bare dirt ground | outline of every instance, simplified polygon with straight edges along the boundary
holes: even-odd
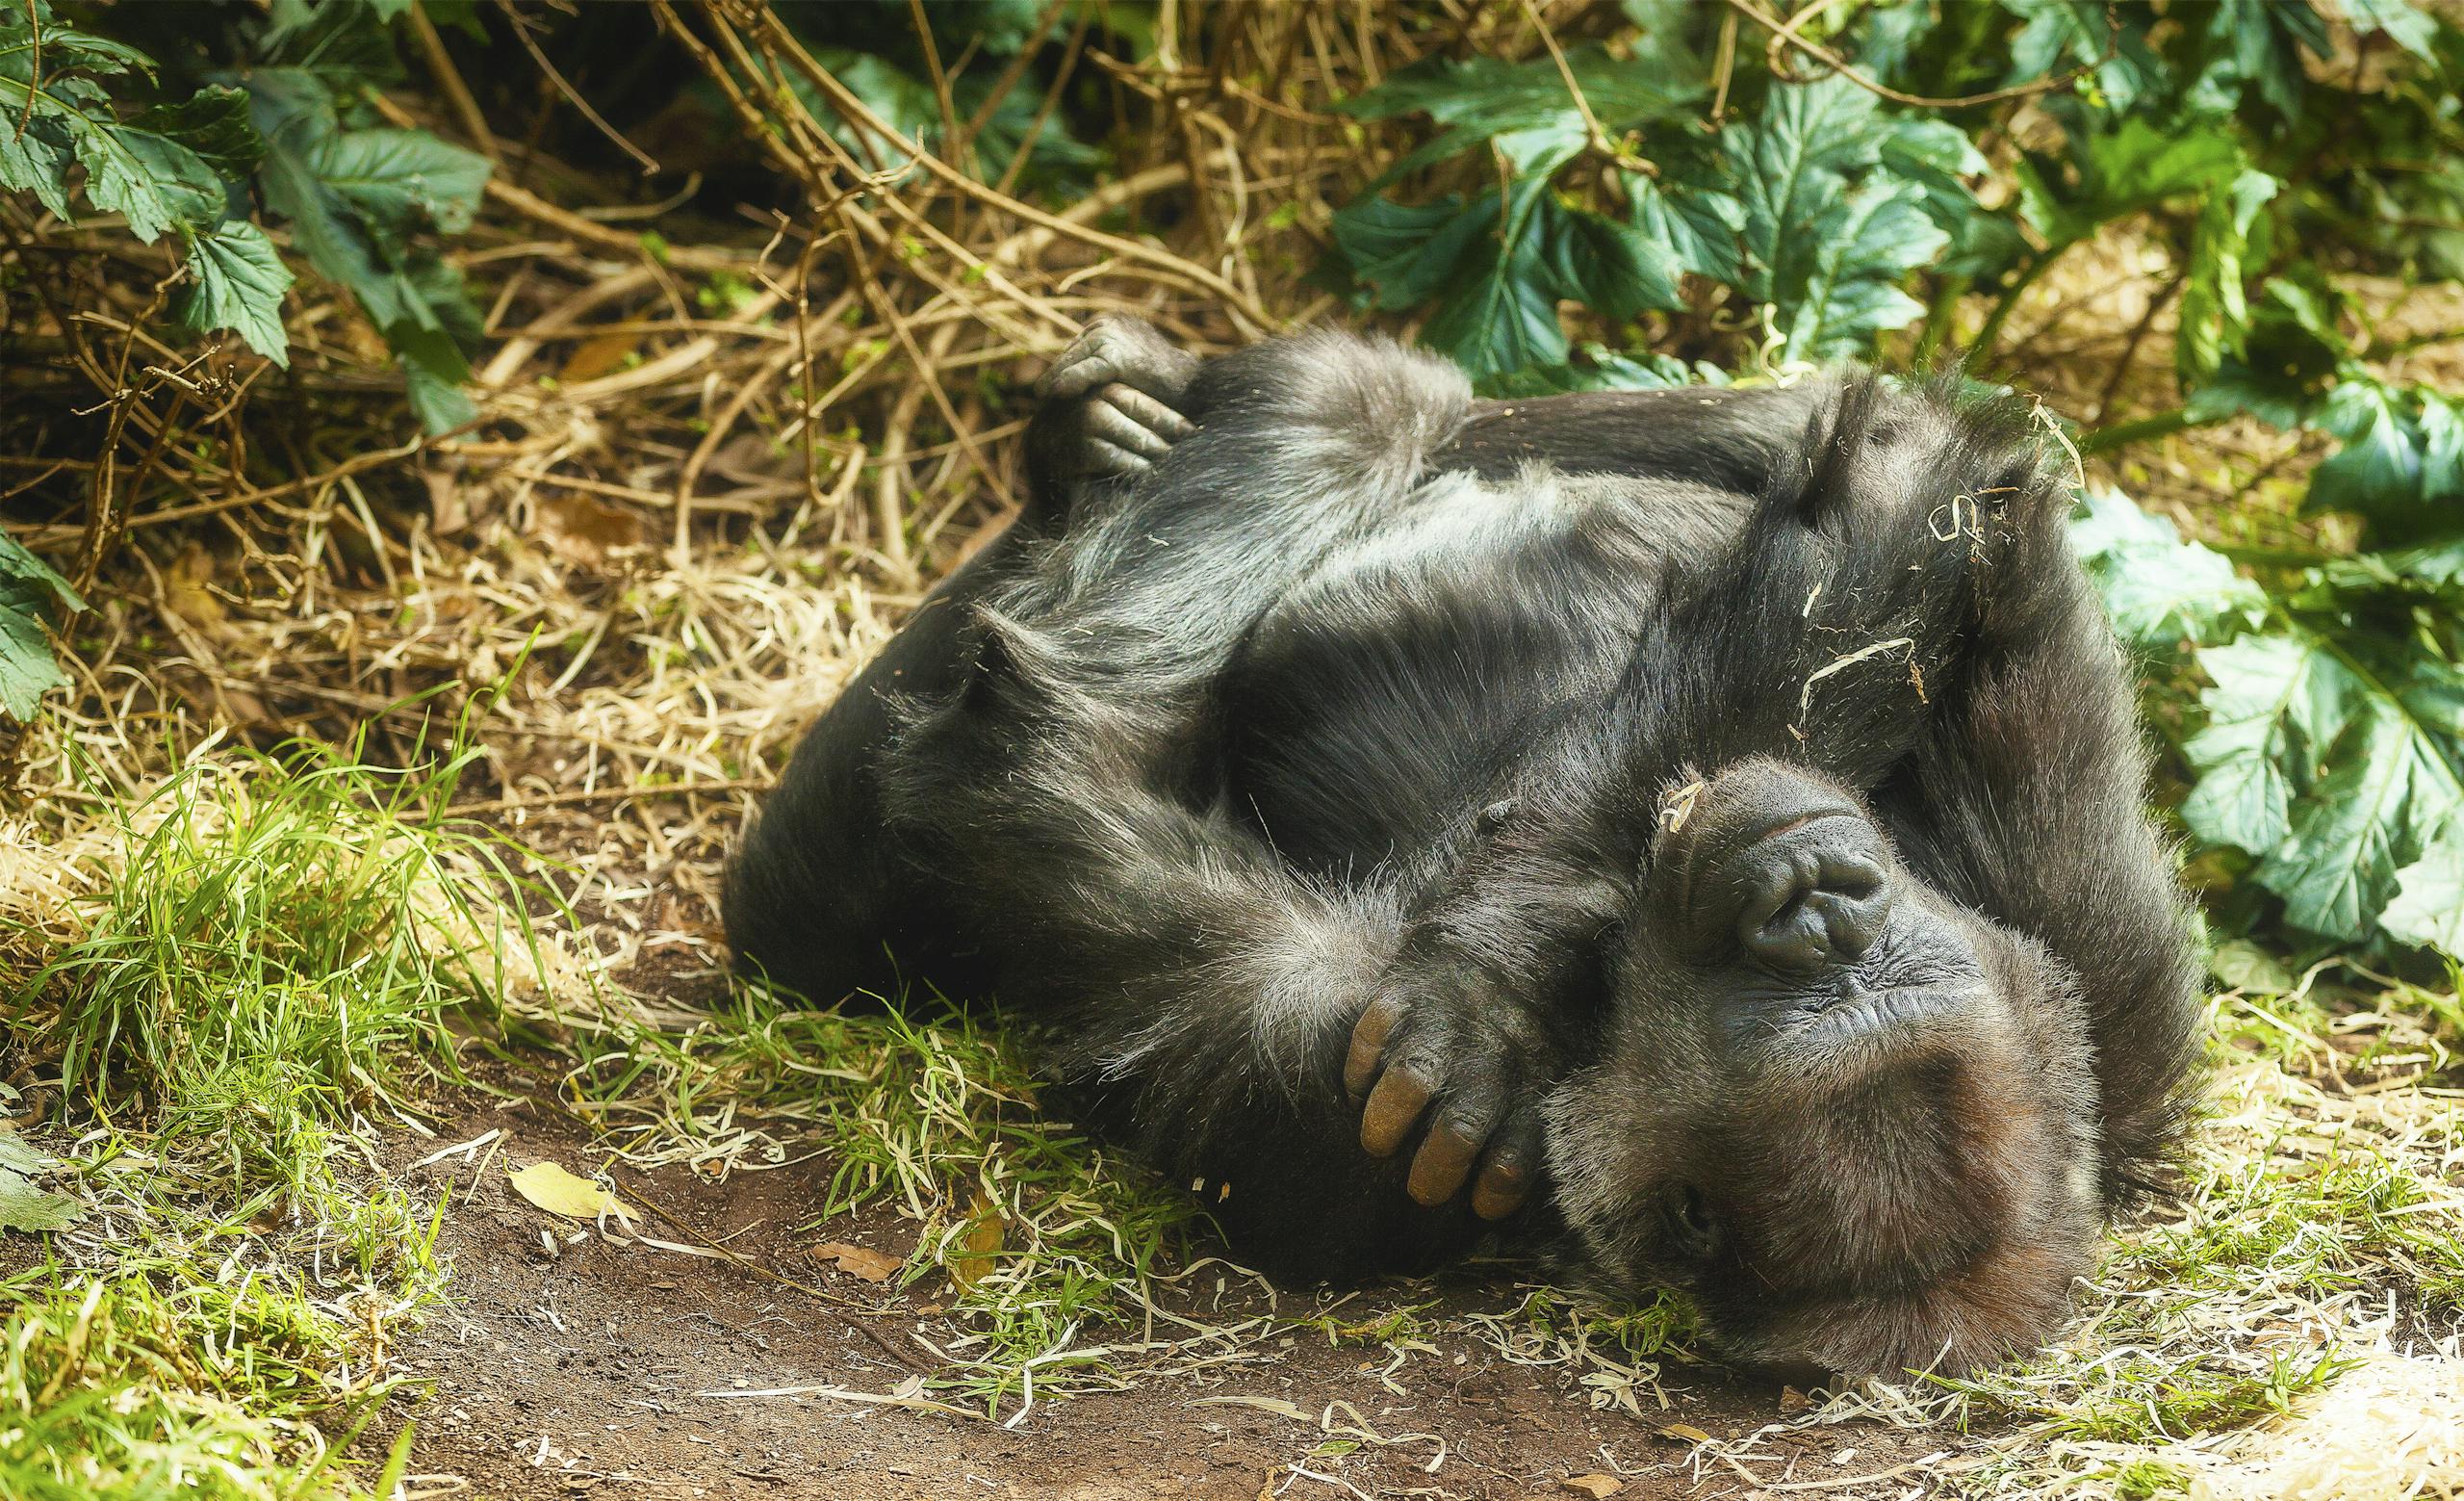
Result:
[[[547,1158],[585,1172],[597,1159],[585,1130],[539,1103],[471,1094],[435,1127],[446,1146],[500,1129],[494,1148],[407,1170],[411,1183],[450,1197],[438,1250],[452,1266],[446,1303],[394,1357],[414,1383],[362,1442],[381,1455],[403,1417],[420,1425],[410,1494],[511,1497],[586,1492],[697,1497],[1040,1497],[1407,1495],[1504,1498],[1541,1495],[1723,1496],[1810,1481],[1842,1499],[1926,1493],[1923,1439],[1871,1425],[1776,1435],[1752,1471],[1690,1462],[1701,1436],[1732,1440],[1806,1407],[1803,1396],[1700,1366],[1663,1369],[1664,1411],[1598,1410],[1573,1370],[1524,1365],[1451,1327],[1405,1347],[1334,1348],[1316,1327],[1246,1342],[1218,1364],[1138,1377],[1129,1389],[1038,1402],[1023,1414],[935,1410],[936,1392],[902,1398],[958,1331],[935,1315],[941,1288],[926,1281],[901,1294],[839,1270],[813,1254],[826,1241],[905,1254],[913,1231],[886,1213],[811,1223],[832,1169],[824,1156],[712,1184],[681,1165],[646,1174],[617,1165],[609,1176],[628,1203],[663,1209],[682,1226],[647,1216],[640,1232],[678,1245],[711,1242],[811,1293],[710,1256],[684,1255],[544,1215],[506,1187],[505,1168]],[[1512,1268],[1449,1282],[1268,1293],[1230,1276],[1192,1290],[1216,1319],[1384,1308],[1439,1298],[1439,1313],[1513,1307]],[[403,1132],[387,1143],[405,1167],[440,1145]]]

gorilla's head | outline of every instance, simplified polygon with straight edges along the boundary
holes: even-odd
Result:
[[[1909,869],[1865,806],[1834,782],[1770,759],[1753,759],[1671,790],[1640,877],[1634,918],[1610,951],[1611,1011],[1605,1053],[1560,1086],[1550,1100],[1550,1172],[1581,1265],[1610,1289],[1675,1284],[1695,1294],[1724,1349],[1747,1363],[1828,1372],[1975,1367],[2038,1342],[2063,1314],[2069,1281],[2089,1268],[2100,1213],[2096,1085],[2076,982],[2043,946],[1949,900]]]

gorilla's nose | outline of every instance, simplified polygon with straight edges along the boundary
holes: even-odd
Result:
[[[1871,825],[1858,817],[1825,817],[1768,838],[1746,855],[1748,896],[1739,918],[1739,936],[1747,950],[1776,967],[1803,971],[1858,959],[1881,934],[1894,893]]]

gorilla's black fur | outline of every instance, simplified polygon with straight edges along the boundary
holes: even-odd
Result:
[[[986,987],[1046,1021],[1107,1125],[1206,1197],[1244,1251],[1316,1274],[1424,1261],[1465,1246],[1485,1216],[1527,1229],[1604,1286],[1686,1285],[1741,1358],[1848,1369],[1985,1361],[2049,1330],[2109,1208],[2179,1126],[2196,1013],[2178,888],[2142,807],[2143,766],[2121,660],[2062,536],[2066,494],[2014,412],[1854,376],[1770,387],[1475,401],[1454,369],[1387,344],[1310,332],[1196,366],[1141,325],[1111,322],[1065,357],[1029,440],[1034,502],[1007,535],[944,584],[809,736],[732,866],[726,919],[741,958],[815,999],[894,984],[891,961],[948,989]]]

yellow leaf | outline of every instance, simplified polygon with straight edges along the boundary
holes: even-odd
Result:
[[[1590,1473],[1566,1478],[1561,1484],[1566,1488],[1594,1498],[1599,1501],[1615,1494],[1625,1488],[1625,1483],[1619,1478],[1604,1473]]]
[[[610,1213],[629,1223],[634,1212],[600,1183],[577,1177],[556,1164],[545,1161],[507,1174],[512,1186],[525,1200],[551,1213],[574,1219],[594,1221]]]
[[[838,1268],[868,1281],[883,1281],[893,1276],[903,1264],[901,1258],[858,1246],[834,1242],[817,1245],[814,1255],[826,1260],[834,1261]]]
[[[1007,1222],[996,1203],[979,1190],[975,1196],[968,1224],[961,1242],[962,1253],[947,1256],[945,1264],[954,1282],[962,1289],[969,1287],[993,1269],[995,1259],[1004,1243]]]
[[[1684,1423],[1671,1423],[1655,1431],[1658,1436],[1697,1444],[1710,1443],[1715,1441],[1712,1436],[1699,1428]]]

